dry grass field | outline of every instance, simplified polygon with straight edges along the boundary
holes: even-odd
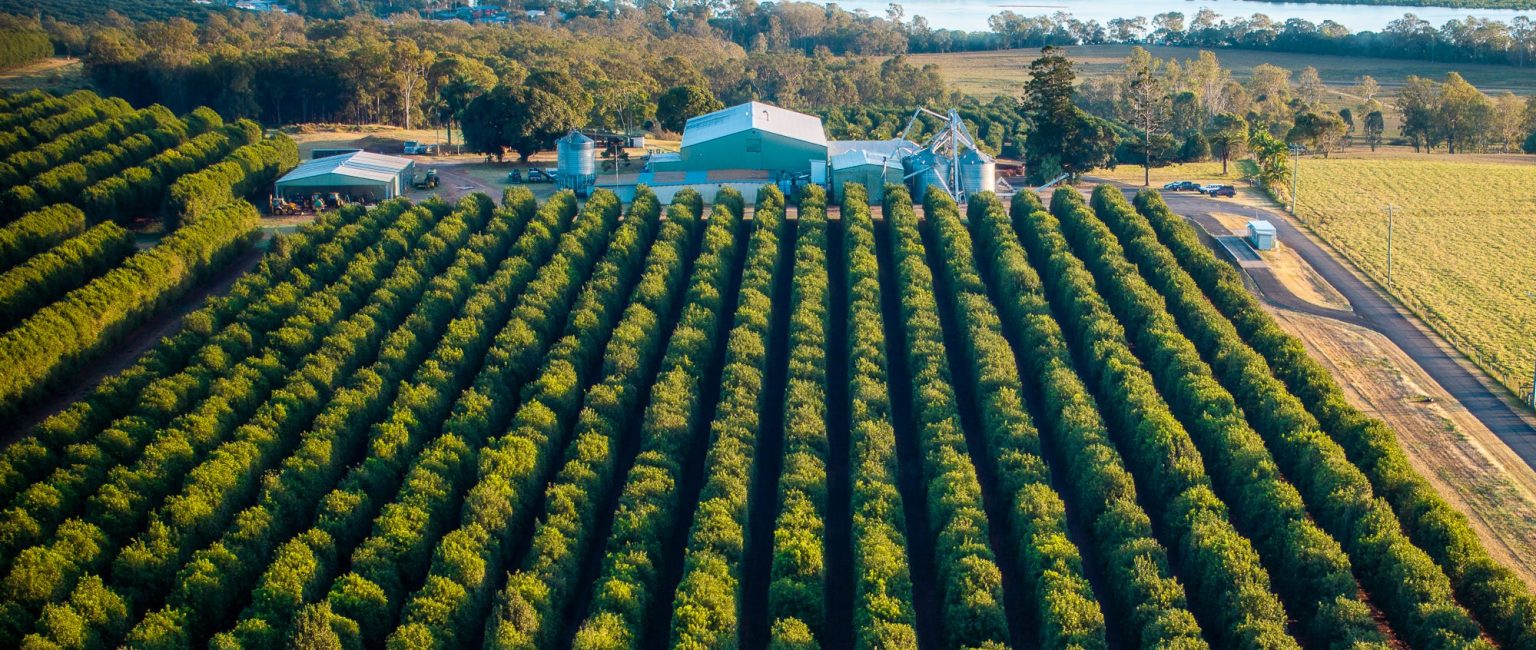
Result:
[[[1227,49],[1214,50],[1223,65],[1231,69],[1238,80],[1246,80],[1254,67],[1265,62],[1297,71],[1309,65],[1316,67],[1323,82],[1332,87],[1343,89],[1353,85],[1359,76],[1371,75],[1389,92],[1410,75],[1439,78],[1452,69],[1459,72],[1470,82],[1486,92],[1493,93],[1509,90],[1524,95],[1536,93],[1536,76],[1523,69],[1510,66],[1443,63],[1375,58],[1300,54]],[[935,63],[948,81],[962,91],[986,97],[1018,94],[1026,79],[1028,63],[1040,55],[1036,48],[997,51],[910,55],[909,59],[918,64]],[[1132,45],[1100,45],[1065,47],[1082,77],[1093,77],[1119,71]],[[1199,48],[1146,46],[1153,55],[1160,58],[1190,59],[1198,56]]]
[[[1393,239],[1393,281],[1388,290],[1504,386],[1519,392],[1528,388],[1536,355],[1536,299],[1529,294],[1536,290],[1536,236],[1536,166],[1526,156],[1523,163],[1471,162],[1444,156],[1407,158],[1307,159],[1301,164],[1299,216],[1318,234],[1380,284],[1387,284],[1387,203],[1397,206]]]

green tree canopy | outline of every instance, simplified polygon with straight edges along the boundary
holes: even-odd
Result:
[[[658,100],[656,112],[659,123],[668,131],[681,132],[688,119],[723,108],[723,104],[705,87],[690,84],[671,87]]]

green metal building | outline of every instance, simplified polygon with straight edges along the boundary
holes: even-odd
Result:
[[[658,172],[732,169],[763,170],[785,176],[810,173],[813,160],[823,163],[827,160],[828,146],[820,118],[757,102],[751,102],[692,118],[686,122],[680,152],[675,156],[661,156],[652,160],[651,171]]]

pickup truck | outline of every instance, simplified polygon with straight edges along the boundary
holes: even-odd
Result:
[[[432,144],[415,141],[405,141],[403,145],[403,153],[407,155],[434,155],[436,152],[436,145]]]

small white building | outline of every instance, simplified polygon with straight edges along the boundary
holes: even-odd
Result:
[[[1276,230],[1271,222],[1264,220],[1254,220],[1247,223],[1248,238],[1251,245],[1257,250],[1264,251],[1273,250],[1276,243]]]
[[[289,200],[297,200],[315,194],[338,193],[357,201],[370,203],[394,198],[409,191],[414,175],[414,161],[404,158],[359,151],[306,161],[276,181],[275,190],[278,195]]]

